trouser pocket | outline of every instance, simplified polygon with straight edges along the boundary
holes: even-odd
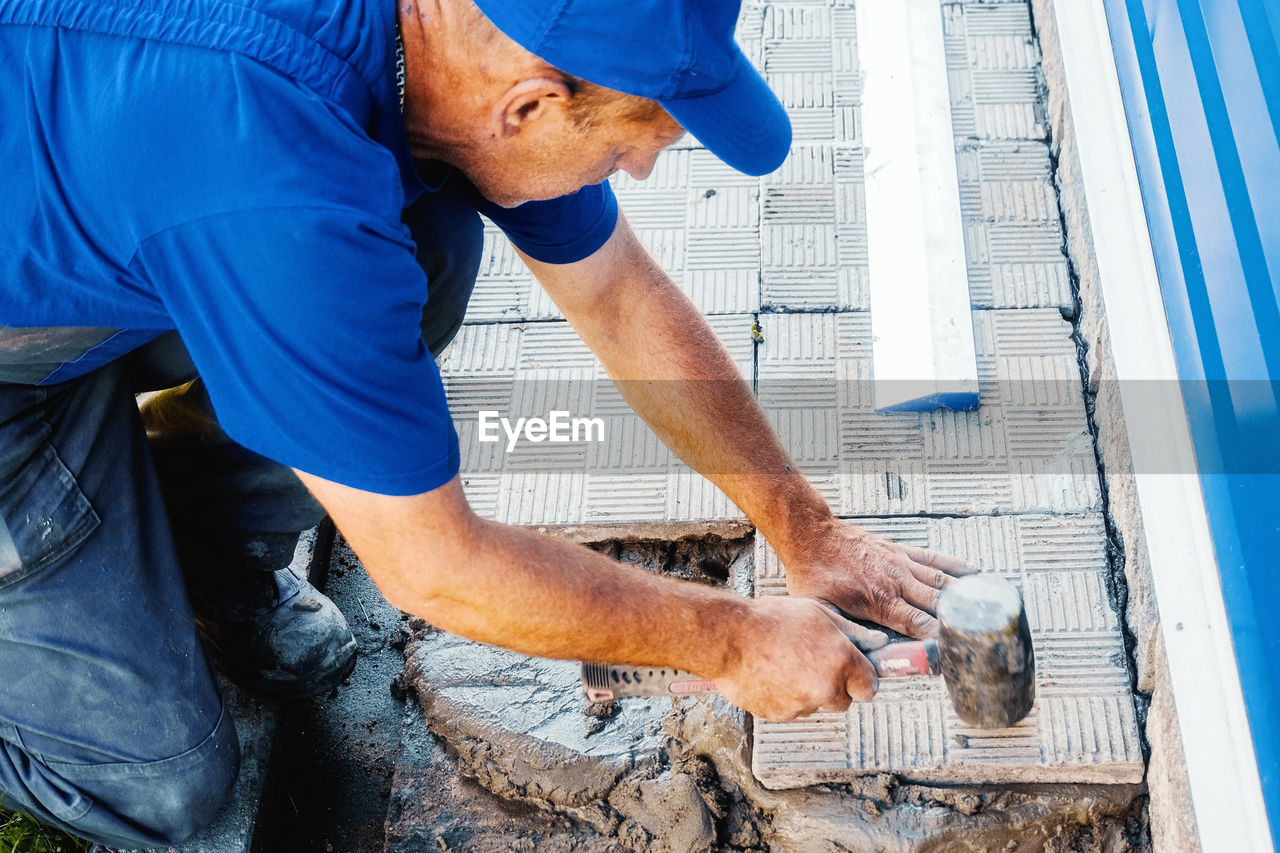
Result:
[[[74,477],[50,444],[42,441],[27,458],[10,471],[0,470],[0,587],[4,587],[36,572],[73,550],[101,523],[99,517],[79,487]],[[0,441],[5,430],[0,426]]]

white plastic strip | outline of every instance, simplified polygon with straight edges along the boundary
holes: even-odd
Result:
[[[876,409],[925,411],[941,406],[960,409],[977,407],[978,385],[941,13],[937,0],[860,0],[856,9],[862,81],[861,115],[864,142],[870,297]]]
[[[1136,483],[1199,835],[1203,851],[1272,851],[1268,822],[1201,489],[1197,476],[1143,473],[1142,458],[1163,457],[1165,470],[1195,471],[1190,431],[1178,389],[1176,364],[1159,287],[1102,0],[1054,0],[1052,7],[1060,42],[1071,114],[1106,313],[1132,457],[1135,461]],[[1143,445],[1157,436],[1164,442],[1157,451]],[[1160,383],[1161,393],[1149,393],[1152,381]]]

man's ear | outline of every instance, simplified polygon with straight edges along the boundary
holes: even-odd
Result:
[[[537,77],[519,81],[504,92],[495,105],[492,114],[492,130],[498,138],[507,138],[515,135],[527,124],[542,118],[556,105],[565,106],[573,94],[562,80],[549,77]]]

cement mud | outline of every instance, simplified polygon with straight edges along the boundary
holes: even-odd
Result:
[[[406,667],[399,683],[412,698],[404,717],[386,827],[386,850],[392,853],[450,850],[486,853],[515,850],[562,851],[897,851],[1139,851],[1147,848],[1143,789],[1136,785],[1083,785],[946,787],[912,784],[892,774],[865,775],[849,783],[775,792],[760,785],[750,772],[748,718],[723,700],[627,700],[607,705],[589,705],[581,695],[576,664],[532,659],[458,639],[415,619],[405,645]],[[599,542],[595,547],[626,562],[706,583],[728,584],[751,575],[750,540],[687,540],[674,543]]]

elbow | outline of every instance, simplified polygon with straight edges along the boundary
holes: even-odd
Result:
[[[460,585],[466,583],[472,566],[482,557],[486,535],[484,522],[473,516],[452,519],[449,528],[429,537],[425,545],[409,549],[389,566],[365,565],[371,577],[389,603],[402,612],[417,616],[435,624],[446,624],[460,597]]]

